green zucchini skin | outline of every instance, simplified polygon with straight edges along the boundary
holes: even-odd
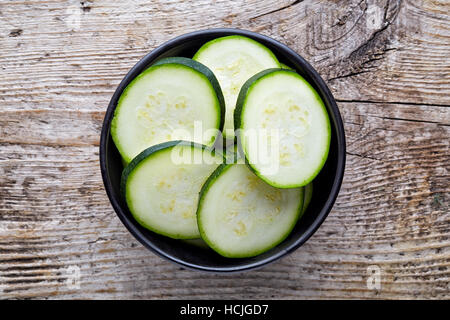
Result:
[[[267,69],[260,72],[248,79],[241,88],[237,99],[236,106],[234,112],[234,125],[235,129],[242,129],[242,112],[244,107],[247,94],[252,85],[258,80],[262,78],[267,75],[277,71],[285,71],[294,72],[289,70],[278,68],[270,68],[272,69]]]
[[[241,131],[243,128],[243,121],[242,117],[244,112],[247,97],[253,85],[264,78],[274,73],[279,72],[290,73],[303,81],[310,89],[314,94],[318,100],[322,101],[321,97],[313,87],[300,75],[292,69],[273,68],[264,70],[248,79],[242,87],[239,93],[234,113],[234,124],[235,130]],[[281,185],[265,177],[251,164],[243,148],[242,143],[237,143],[239,147],[239,152],[245,157],[245,162],[254,173],[268,184],[278,188],[291,188],[304,187],[314,179],[324,166],[328,156],[331,139],[331,127],[328,119],[327,128],[326,128],[328,136],[327,143],[326,152],[322,159],[320,164],[317,169],[308,180],[295,184]],[[328,114],[324,106],[323,109],[328,118]],[[236,138],[241,139],[239,132]]]
[[[241,88],[238,96],[236,106],[234,112],[234,128],[239,131],[236,136],[236,140],[240,140],[240,130],[242,130],[242,114],[248,92],[251,86],[258,80],[271,73],[277,71],[284,70],[286,69],[274,68],[270,68],[272,69],[267,69],[260,72],[248,79]],[[264,180],[260,175],[260,174],[254,167],[250,165],[249,161],[242,147],[242,143],[237,142],[238,150],[238,154],[243,156],[245,164],[249,167],[251,171],[255,173],[256,175]]]
[[[233,257],[228,256],[227,253],[221,251],[215,244],[210,241],[206,235],[199,215],[201,211],[204,198],[205,195],[214,182],[218,177],[232,166],[232,164],[227,164],[225,163],[218,166],[214,172],[210,175],[202,187],[200,192],[196,215],[197,215],[197,222],[201,237],[206,244],[212,249],[216,252],[225,257],[231,258]]]
[[[126,182],[130,174],[142,161],[146,159],[150,156],[160,151],[171,147],[178,146],[189,146],[202,149],[203,150],[210,150],[212,154],[216,154],[214,149],[204,145],[193,142],[180,140],[175,140],[162,143],[152,146],[144,150],[133,159],[124,169],[121,176],[120,192],[123,198],[126,199]],[[222,154],[222,156],[225,161],[225,158]]]
[[[211,241],[207,236],[204,229],[201,219],[201,213],[204,200],[205,196],[210,188],[218,178],[234,165],[243,165],[241,164],[230,164],[224,163],[219,165],[216,169],[209,177],[206,181],[201,189],[196,213],[197,217],[198,228],[200,232],[201,237],[208,246],[216,252],[222,256],[229,258],[244,258],[253,257],[261,254],[275,247],[285,240],[289,235],[297,224],[301,217],[303,213],[305,188],[300,188],[301,192],[300,197],[300,202],[298,207],[296,211],[297,215],[295,218],[295,221],[291,226],[278,240],[267,247],[240,255],[232,254],[227,253],[222,250]]]
[[[124,200],[126,200],[126,184],[128,177],[133,170],[136,169],[141,162],[159,151],[175,146],[179,144],[184,144],[189,143],[190,146],[193,143],[184,141],[178,140],[176,141],[171,141],[152,146],[144,150],[135,157],[124,169],[121,176],[120,192]],[[201,146],[203,145],[198,145]]]
[[[223,94],[221,88],[217,79],[209,68],[197,61],[183,57],[171,57],[165,58],[159,60],[138,75],[129,83],[120,96],[114,114],[114,116],[111,122],[111,136],[122,158],[125,167],[133,159],[124,153],[121,141],[117,133],[118,127],[120,109],[124,101],[129,94],[130,89],[141,79],[147,74],[158,68],[162,67],[165,65],[181,65],[192,70],[206,80],[210,85],[217,99],[215,106],[218,117],[218,121],[215,127],[219,133],[223,131],[225,116],[225,103]],[[215,140],[210,144],[214,144],[218,137],[216,134]]]
[[[265,51],[271,56],[273,60],[280,64],[277,57],[275,55],[272,51],[262,44],[255,40],[251,39],[251,38],[239,35],[230,35],[211,40],[206,43],[194,54],[193,59],[197,60],[202,53],[203,51],[207,50],[210,46],[220,42],[224,40],[232,39],[243,40],[251,42],[258,46]]]
[[[229,168],[233,164],[222,163],[224,164],[219,165],[208,178],[205,182],[200,191],[200,195],[197,210],[197,214],[201,206],[202,200],[202,196],[206,193],[212,184],[217,178],[218,177]]]
[[[139,165],[149,158],[161,152],[176,146],[185,146],[193,148],[197,148],[201,150],[206,150],[213,155],[218,155],[224,162],[225,160],[224,156],[217,153],[216,154],[213,148],[200,144],[192,142],[180,140],[176,140],[162,143],[148,148],[143,151],[130,162],[127,167],[123,170],[121,178],[120,191],[122,197],[128,208],[127,197],[127,180],[130,175],[134,170],[138,169]],[[141,225],[147,229],[156,233],[176,239],[191,239],[190,237],[186,238],[186,237],[180,235],[168,234],[149,225],[145,222],[138,216],[130,210],[135,220]]]
[[[202,45],[194,55],[192,59],[196,61],[201,61],[206,64],[217,73],[216,66],[204,61],[209,59],[204,56],[211,56],[212,49],[220,53],[222,48],[218,48],[225,43],[234,43],[239,47],[243,46],[245,49],[248,44],[251,47],[259,48],[257,49],[265,55],[263,66],[248,73],[243,80],[266,68],[280,68],[281,65],[274,53],[266,46],[259,42],[251,38],[240,35],[231,35],[227,36],[221,37],[209,41]],[[233,129],[232,126],[234,122],[227,117],[234,114],[232,110],[235,106],[236,96],[235,94],[227,95],[227,86],[226,82],[222,82],[222,89],[224,93],[226,102],[229,105],[225,107],[230,110],[226,113],[223,135],[226,139],[231,139],[235,138],[233,133],[227,133],[228,129]],[[220,74],[217,78],[222,81]],[[239,81],[241,86],[243,82]],[[256,54],[253,58],[257,58]]]
[[[217,96],[219,102],[220,122],[219,127],[219,131],[222,131],[223,129],[225,118],[225,102],[222,90],[218,81],[216,77],[212,71],[208,67],[201,63],[192,59],[184,57],[167,57],[169,58],[164,58],[157,61],[152,65],[155,66],[166,64],[179,64],[187,66],[203,74],[210,82]]]

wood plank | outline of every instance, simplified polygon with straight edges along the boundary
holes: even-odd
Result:
[[[378,117],[377,113],[383,114],[386,106],[374,104],[369,106],[352,103],[341,103],[347,131],[349,149],[348,164],[343,187],[335,207],[325,223],[308,243],[292,255],[264,269],[234,277],[205,275],[179,269],[148,252],[133,240],[114,215],[102,188],[98,167],[96,146],[3,145],[1,168],[9,174],[1,182],[2,203],[0,213],[4,228],[0,241],[2,278],[9,288],[3,291],[6,297],[31,297],[56,295],[60,297],[73,298],[79,296],[79,292],[67,290],[65,269],[73,264],[82,268],[83,297],[168,297],[181,295],[204,298],[208,296],[238,298],[246,297],[263,298],[280,295],[293,298],[318,297],[363,297],[382,298],[424,296],[446,297],[448,293],[442,286],[448,280],[450,263],[449,246],[448,180],[449,144],[443,137],[448,136],[450,128],[440,123],[414,122]],[[366,267],[372,264],[379,265],[386,274],[382,291],[378,294],[365,288]],[[410,109],[400,105],[395,116],[401,119],[410,114]],[[182,283],[196,282],[195,288],[185,289]],[[257,283],[264,283],[276,291],[264,289]],[[439,107],[435,107],[435,121],[439,121]],[[64,194],[65,197],[52,198],[51,194]],[[427,150],[433,157],[423,156],[423,150]],[[411,151],[406,155],[400,152],[407,148]],[[369,108],[374,115],[365,115]],[[291,289],[282,289],[288,282]],[[283,275],[289,269],[289,276]]]
[[[265,1],[242,2],[241,13],[233,13],[233,7],[228,1],[208,2],[183,2],[169,15],[171,4],[163,11],[155,2],[131,7],[123,6],[107,1],[93,2],[89,11],[80,13],[80,28],[73,32],[65,2],[36,2],[32,7],[17,1],[1,6],[4,18],[2,24],[3,36],[0,40],[2,45],[0,87],[0,100],[5,108],[64,108],[77,109],[89,107],[104,110],[115,87],[126,73],[145,53],[172,37],[189,31],[220,26],[247,28],[269,35],[289,45],[312,63],[329,82],[337,98],[347,100],[365,100],[450,105],[450,98],[446,93],[450,87],[450,61],[448,54],[450,43],[450,18],[445,13],[445,1],[427,1],[420,7],[417,1],[355,1],[352,5],[330,1],[302,1],[290,6],[283,2],[278,6],[285,9],[276,11]],[[12,21],[35,14],[39,20],[29,18],[22,23],[20,36],[8,36],[19,27]],[[205,11],[218,12],[213,19],[206,23],[201,13]],[[118,23],[109,16],[120,17]]]
[[[450,123],[450,37],[448,0],[276,1],[166,1],[128,1],[128,7],[111,0],[87,1],[68,9],[66,1],[12,1],[0,4],[0,243],[0,298],[89,298],[227,298],[231,299],[288,298],[450,299],[450,209],[449,205]],[[318,231],[304,246],[280,261],[258,270],[239,274],[214,275],[184,270],[152,254],[131,236],[116,216],[103,189],[98,160],[99,135],[105,110],[114,89],[128,70],[147,52],[176,35],[200,29],[223,26],[238,27],[263,33],[286,43],[310,61],[327,81],[337,99],[344,121],[347,139],[347,165],[342,189],[332,212]],[[368,267],[374,265],[381,269],[381,290],[367,288]],[[67,285],[71,267],[78,267],[81,274],[80,289]],[[67,20],[73,11],[80,15],[80,28]]]

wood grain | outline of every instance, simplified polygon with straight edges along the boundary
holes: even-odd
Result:
[[[0,3],[0,298],[76,299],[147,298],[289,298],[450,299],[450,208],[449,204],[450,124],[450,24],[449,0],[267,1],[111,1],[14,1]],[[191,31],[213,27],[238,27],[266,34],[287,44],[311,62],[326,80],[337,100],[344,120],[347,139],[347,166],[342,190],[330,215],[314,236],[292,255],[259,270],[240,274],[214,275],[184,270],[150,253],[130,235],[112,210],[103,188],[98,161],[99,134],[105,109],[115,88],[126,73],[143,55],[170,38]],[[381,289],[375,290],[367,288],[368,267],[374,265],[381,269]],[[73,288],[67,283],[72,265],[81,269],[80,288]]]

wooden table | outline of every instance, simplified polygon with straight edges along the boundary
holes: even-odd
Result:
[[[368,298],[372,299],[423,298],[450,299],[450,262],[449,166],[450,114],[450,4],[449,0],[267,1],[146,1],[57,1],[49,0],[23,1],[13,0],[0,3],[0,298],[7,298],[270,298]],[[260,270],[239,274],[214,275],[184,270],[154,255],[136,241],[117,218],[104,191],[99,168],[99,137],[104,113],[112,93],[127,71],[144,55],[167,40],[186,32],[214,27],[237,27],[262,33],[285,43],[306,58],[323,76],[336,98],[345,123],[348,153],[345,177],[339,197],[327,220],[310,240],[293,254]],[[372,281],[378,273],[382,282]]]

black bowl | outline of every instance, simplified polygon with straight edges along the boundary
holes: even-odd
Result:
[[[101,134],[100,149],[100,163],[102,176],[106,191],[114,209],[120,219],[130,232],[145,246],[157,254],[184,267],[205,271],[222,272],[230,272],[247,270],[259,267],[274,261],[295,250],[309,239],[322,223],[330,211],[338,194],[344,174],[346,148],[344,130],[340,114],[333,96],[323,80],[310,64],[295,52],[282,43],[263,35],[248,31],[236,29],[213,29],[189,33],[178,37],[165,43],[148,54],[133,67],[118,86],[109,104],[104,120]],[[139,74],[153,63],[156,59],[172,56],[179,56],[192,57],[202,44],[212,39],[233,34],[242,35],[256,40],[271,49],[280,61],[295,69],[301,75],[318,91],[326,106],[331,122],[332,135],[330,152],[325,165],[314,181],[314,191],[311,203],[307,211],[291,233],[283,242],[274,248],[256,257],[235,259],[225,258],[211,250],[155,234],[139,225],[133,218],[119,192],[121,173],[123,169],[120,156],[112,140],[110,133],[110,125],[119,97],[126,86]]]

